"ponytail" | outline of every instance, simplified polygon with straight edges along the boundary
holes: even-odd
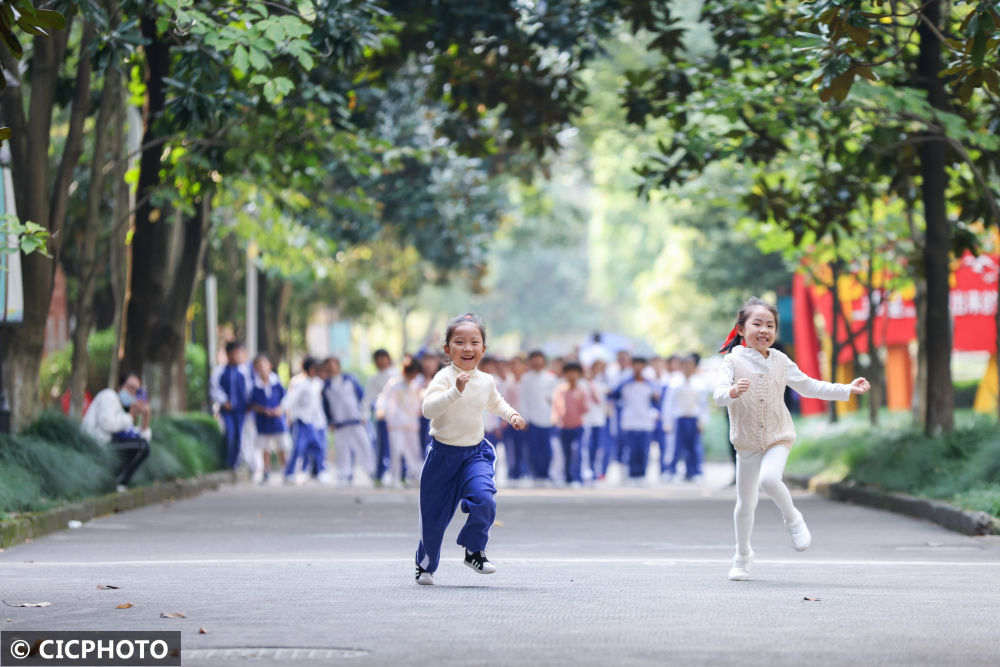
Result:
[[[720,354],[725,354],[731,351],[735,348],[743,344],[743,337],[738,333],[738,329],[735,325],[722,346],[719,351]]]

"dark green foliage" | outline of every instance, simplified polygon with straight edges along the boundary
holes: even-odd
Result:
[[[972,408],[974,404],[975,399],[979,386],[979,380],[970,380],[966,381],[955,382],[955,405],[957,409],[966,408]]]
[[[43,510],[63,502],[111,492],[114,488],[114,477],[119,465],[117,454],[79,431],[75,421],[57,412],[47,412],[19,435],[0,437],[0,513]],[[190,414],[156,419],[153,423],[153,437],[150,456],[136,474],[133,483],[140,484],[208,473],[220,468],[221,460],[219,448],[220,433],[217,423],[210,415]]]
[[[20,465],[7,461],[3,461],[0,476],[0,517],[3,512],[18,511],[27,511],[39,509],[45,505],[46,501],[42,493],[40,482],[36,475]],[[7,437],[0,439],[0,447],[6,446]]]
[[[817,474],[822,472],[875,486],[889,492],[897,492],[950,501],[965,508],[986,511],[1000,517],[1000,427],[987,416],[959,413],[961,418],[955,432],[931,438],[914,426],[898,424],[872,429],[865,426],[860,416],[845,418],[844,423],[817,437],[804,437],[793,451],[788,470],[793,474]],[[800,431],[816,430],[811,424]]]
[[[78,499],[86,496],[113,490],[113,468],[108,466],[108,460],[103,457],[89,456],[64,443],[46,440],[34,435],[20,434],[4,441],[0,450],[0,461],[14,463],[32,472],[39,481],[42,495],[50,499]]]

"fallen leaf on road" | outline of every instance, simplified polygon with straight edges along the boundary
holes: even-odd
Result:
[[[49,602],[25,603],[11,604],[4,600],[3,602],[6,606],[11,607],[47,607],[52,604]]]
[[[207,634],[207,632],[205,628],[204,627],[200,627],[198,630],[198,634]]]
[[[160,616],[161,618],[180,619],[187,618],[186,614],[182,612],[161,612]]]
[[[126,609],[131,608],[135,606],[133,603],[127,602],[116,606],[116,609]]]
[[[803,597],[804,601],[821,601],[821,598],[817,597]]]
[[[98,586],[97,584],[97,589],[103,590],[114,589],[120,589],[120,587],[115,585],[111,585],[99,584]]]

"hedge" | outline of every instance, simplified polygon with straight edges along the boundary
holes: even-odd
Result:
[[[63,503],[114,491],[114,476],[120,466],[115,453],[80,430],[77,422],[56,411],[48,411],[20,434],[0,436],[0,514],[49,509]],[[208,414],[190,413],[182,415],[155,418],[152,422],[153,435],[150,454],[133,479],[133,484],[147,484],[155,481],[195,476],[222,468],[221,435],[217,422]]]

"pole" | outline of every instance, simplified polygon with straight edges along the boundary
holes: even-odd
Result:
[[[258,246],[253,242],[247,247],[246,262],[246,338],[245,343],[247,351],[252,359],[257,354],[258,340],[258,281],[256,260],[259,253]]]

